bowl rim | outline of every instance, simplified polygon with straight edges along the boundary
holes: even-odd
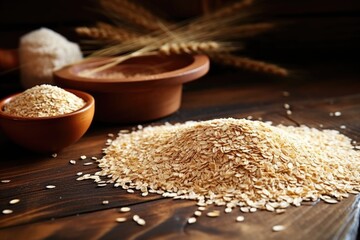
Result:
[[[1,99],[0,102],[0,118],[17,121],[42,121],[58,119],[70,117],[87,111],[94,107],[95,101],[93,97],[93,96],[86,92],[78,90],[66,88],[62,88],[65,90],[72,93],[81,98],[85,101],[85,105],[79,109],[75,111],[68,113],[55,116],[43,117],[25,117],[12,115],[4,112],[3,109],[4,105],[10,101],[14,98],[22,93],[22,92],[15,93]],[[86,99],[83,98],[86,97]]]
[[[88,62],[82,62],[70,65],[60,69],[54,72],[54,79],[55,83],[61,86],[73,88],[78,88],[93,91],[114,91],[120,89],[137,89],[150,88],[156,86],[174,85],[181,84],[200,78],[208,72],[210,63],[208,56],[203,54],[194,55],[186,54],[178,54],[180,55],[164,56],[165,57],[186,57],[192,60],[192,62],[181,68],[152,75],[148,78],[142,76],[136,77],[118,78],[122,80],[114,81],[109,81],[109,79],[103,78],[92,78],[82,77],[73,73],[74,68],[82,64],[89,64],[106,59],[107,57],[94,58],[94,60],[88,60]],[[148,56],[137,56],[133,58],[150,57]]]

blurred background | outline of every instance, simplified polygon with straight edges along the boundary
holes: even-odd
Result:
[[[335,0],[295,0],[291,1],[279,0],[258,0],[249,8],[244,11],[254,11],[253,17],[254,21],[267,21],[277,23],[277,28],[248,40],[244,54],[252,58],[272,62],[301,71],[302,66],[331,63],[346,68],[351,68],[352,72],[360,61],[358,55],[360,48],[360,1],[356,0],[339,1]],[[74,28],[78,26],[91,26],[97,21],[106,19],[100,9],[96,0],[33,0],[29,1],[17,0],[0,0],[0,49],[12,49],[17,48],[21,36],[30,31],[43,27],[47,27],[62,34],[70,40],[78,43],[81,39],[75,33]],[[233,1],[227,0],[194,0],[190,1],[176,0],[154,0],[150,1],[142,0],[136,0],[164,18],[175,21],[180,21],[198,16]],[[11,91],[15,86],[13,81],[16,77],[16,71],[0,74],[0,87],[3,91]]]

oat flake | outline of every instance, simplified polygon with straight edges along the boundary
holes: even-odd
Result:
[[[326,200],[333,202],[346,198],[351,193],[358,193],[360,189],[360,151],[354,150],[349,138],[334,130],[320,130],[303,126],[297,127],[280,125],[276,126],[264,122],[230,118],[170,125],[150,126],[128,133],[120,133],[104,151],[104,156],[98,160],[98,165],[101,169],[96,175],[106,178],[109,183],[114,183],[131,193],[136,189],[178,199],[190,199],[198,201],[198,206],[216,205],[233,207],[238,206],[242,212],[254,212],[257,208],[277,213],[276,209],[285,209],[291,205],[300,206],[303,201],[316,201],[324,196],[332,196],[333,200]],[[210,213],[215,216],[220,213]]]

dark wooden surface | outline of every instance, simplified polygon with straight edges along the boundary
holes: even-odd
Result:
[[[188,225],[186,221],[196,209],[195,202],[163,198],[158,195],[150,195],[142,198],[138,193],[130,194],[121,189],[110,186],[98,189],[92,181],[76,181],[76,172],[92,173],[96,171],[96,165],[85,166],[78,164],[88,160],[79,161],[74,165],[69,164],[69,159],[78,159],[80,155],[101,157],[108,133],[117,133],[120,129],[134,127],[131,125],[125,126],[94,123],[91,128],[80,141],[58,153],[56,158],[36,154],[23,150],[10,142],[0,134],[0,179],[11,179],[10,183],[0,183],[0,210],[9,208],[14,210],[13,214],[6,215],[0,214],[0,239],[341,239],[345,237],[356,238],[359,216],[359,197],[353,195],[338,204],[333,205],[320,203],[298,207],[291,207],[286,213],[279,215],[264,211],[244,215],[246,221],[236,224],[235,217],[241,213],[237,210],[229,214],[222,212],[220,217],[213,219],[202,215],[196,224]],[[250,116],[288,125],[306,124],[310,126],[336,129],[360,143],[360,86],[358,70],[358,63],[333,63],[329,62],[311,63],[297,63],[298,74],[286,79],[281,79],[227,69],[213,68],[211,72],[200,80],[185,85],[181,109],[167,118],[145,124],[159,124],[166,121],[181,122],[188,120],[202,120],[223,117],[233,117],[240,118]],[[115,218],[123,216],[130,217],[136,213],[146,220],[146,226],[139,226],[134,222],[116,223]],[[280,232],[272,232],[271,227],[278,224],[285,225],[287,230]],[[288,117],[283,107],[284,102],[290,104],[294,113]],[[122,206],[131,206],[131,213],[119,213],[117,209]],[[9,206],[8,201],[15,198],[22,200],[18,204]],[[341,117],[330,117],[328,112],[341,111]],[[56,189],[44,189],[49,184],[56,185]],[[290,97],[284,97],[282,91],[289,91]],[[109,200],[108,206],[101,203],[105,200]],[[346,129],[340,129],[340,125],[346,125]]]

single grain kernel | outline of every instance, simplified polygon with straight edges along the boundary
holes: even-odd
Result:
[[[285,230],[285,226],[281,225],[276,225],[272,227],[272,230],[275,232],[277,232]]]
[[[121,223],[125,222],[127,219],[124,217],[118,217],[120,218],[116,218],[116,222]]]
[[[13,213],[13,210],[7,209],[5,209],[1,212],[5,215]]]
[[[128,212],[132,209],[129,207],[122,207],[118,210],[121,212]]]
[[[243,222],[245,220],[244,216],[237,216],[236,221],[237,222]]]
[[[188,219],[188,223],[191,224],[195,223],[196,222],[196,218],[195,217],[191,217]]]
[[[20,199],[13,199],[9,201],[9,204],[14,205],[12,204],[16,204],[20,202]]]

